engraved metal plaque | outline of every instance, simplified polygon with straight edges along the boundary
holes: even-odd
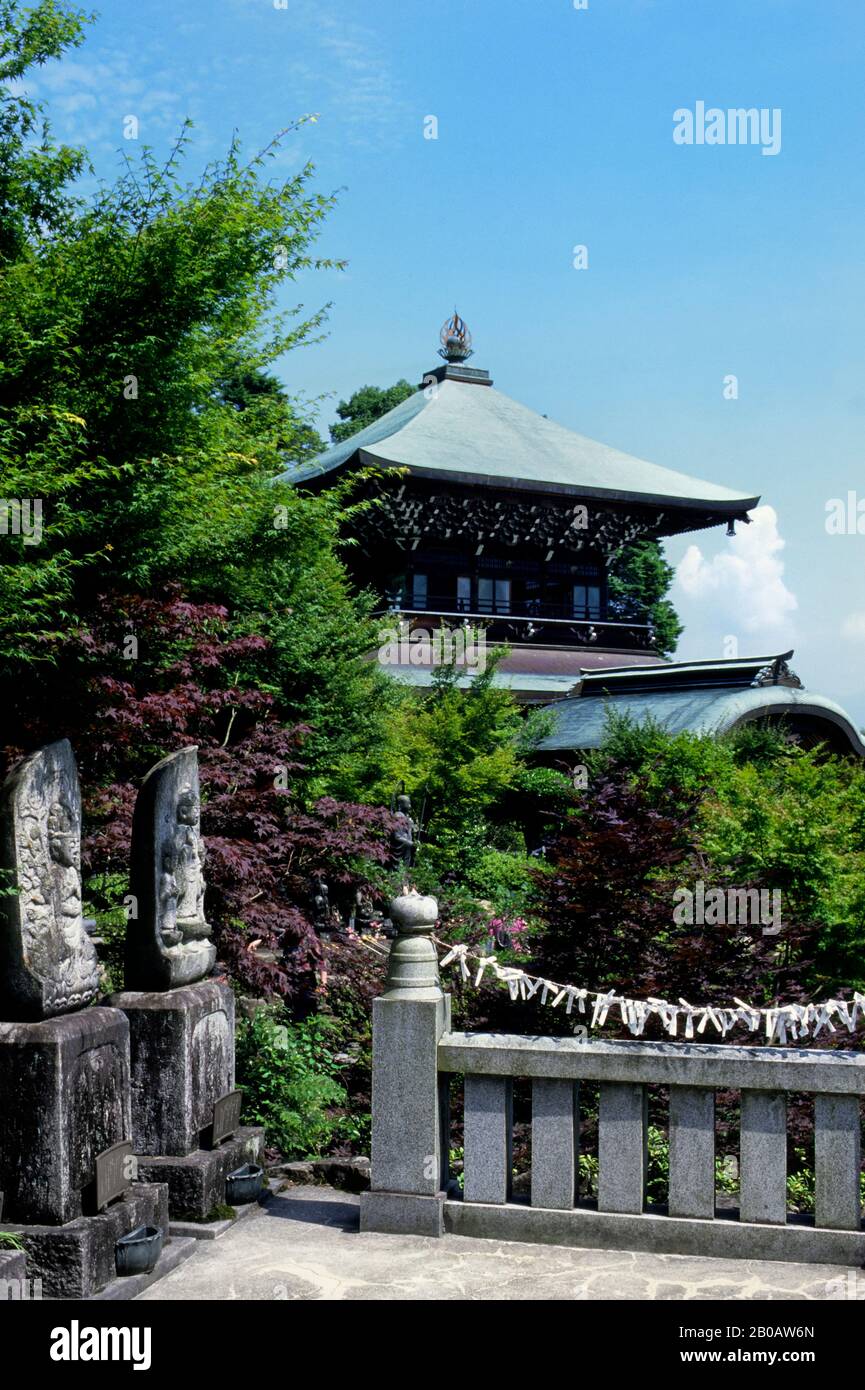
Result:
[[[212,1143],[214,1147],[235,1133],[240,1124],[240,1118],[242,1102],[242,1090],[236,1089],[217,1100],[214,1104],[212,1131]]]
[[[130,1185],[131,1181],[133,1146],[130,1140],[119,1142],[96,1157],[96,1206],[98,1211],[103,1210],[110,1202],[124,1195]]]

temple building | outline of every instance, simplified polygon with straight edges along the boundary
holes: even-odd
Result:
[[[385,643],[379,657],[398,679],[421,686],[430,684],[438,654],[434,639],[439,628],[484,630],[487,645],[510,648],[495,675],[521,702],[555,704],[556,726],[548,751],[591,746],[586,700],[640,694],[641,708],[674,691],[736,688],[745,669],[728,662],[677,664],[678,676],[657,649],[650,608],[637,597],[622,599],[610,582],[616,560],[632,545],[722,525],[732,535],[736,524],[747,524],[759,497],[664,468],[572,432],[497,391],[488,372],[468,364],[472,338],[456,313],[442,328],[440,358],[409,398],[362,430],[286,476],[297,485],[317,491],[351,471],[368,470],[359,495],[375,501],[356,521],[352,563],[357,582],[380,593],[382,627],[400,631],[404,641]],[[786,717],[794,717],[796,678],[772,684]],[[835,706],[827,725],[836,737],[845,713]],[[865,748],[852,725],[843,737],[861,754]],[[751,679],[775,659],[762,657],[752,663]],[[771,714],[764,697],[759,716]],[[473,678],[469,657],[464,681]]]

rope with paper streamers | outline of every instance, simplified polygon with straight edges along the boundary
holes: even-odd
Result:
[[[642,1036],[649,1018],[658,1017],[669,1037],[678,1037],[680,1022],[684,1025],[683,1038],[688,1039],[703,1035],[710,1024],[724,1038],[737,1023],[744,1023],[753,1034],[763,1028],[768,1042],[776,1040],[783,1046],[791,1039],[817,1037],[824,1031],[837,1032],[833,1019],[839,1020],[852,1035],[865,1015],[865,994],[854,992],[852,1003],[831,999],[819,1004],[792,1004],[758,1008],[734,997],[733,1006],[693,1005],[681,998],[675,1003],[656,998],[636,1000],[620,995],[614,990],[602,991],[560,984],[542,977],[532,976],[516,967],[499,965],[496,955],[477,955],[464,944],[450,945],[433,937],[435,944],[447,951],[439,965],[458,969],[464,982],[474,979],[474,987],[479,987],[488,971],[500,983],[507,986],[511,1000],[532,1000],[540,991],[540,1002],[557,1009],[564,1001],[566,1014],[572,1014],[575,1004],[579,1013],[587,1018],[591,1010],[591,1028],[605,1026],[611,1010],[615,1010],[633,1036]],[[477,965],[476,971],[470,970],[469,961]]]

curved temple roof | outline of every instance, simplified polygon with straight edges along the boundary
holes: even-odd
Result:
[[[574,433],[495,390],[479,371],[474,381],[458,380],[450,376],[421,389],[371,425],[319,456],[315,461],[283,475],[287,481],[305,482],[349,465],[404,466],[417,476],[536,491],[550,491],[624,502],[662,503],[667,507],[702,508],[723,515],[742,518],[760,499],[664,468]]]
[[[786,666],[787,652],[781,656],[716,662],[674,663],[587,673],[573,694],[548,706],[554,722],[551,731],[539,745],[538,752],[572,751],[599,747],[605,734],[609,709],[625,715],[637,723],[652,719],[672,734],[686,732],[718,736],[746,722],[765,719],[788,723],[793,732],[805,733],[810,741],[823,741],[837,749],[865,757],[865,742],[843,707],[827,697],[804,689]]]

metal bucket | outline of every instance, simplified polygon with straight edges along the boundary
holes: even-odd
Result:
[[[232,1206],[249,1204],[257,1200],[264,1188],[264,1172],[262,1167],[256,1164],[247,1163],[228,1175],[226,1179],[226,1202]]]
[[[151,1272],[158,1261],[163,1248],[163,1233],[159,1228],[145,1225],[137,1228],[117,1241],[115,1247],[115,1262],[117,1275],[122,1277]]]

